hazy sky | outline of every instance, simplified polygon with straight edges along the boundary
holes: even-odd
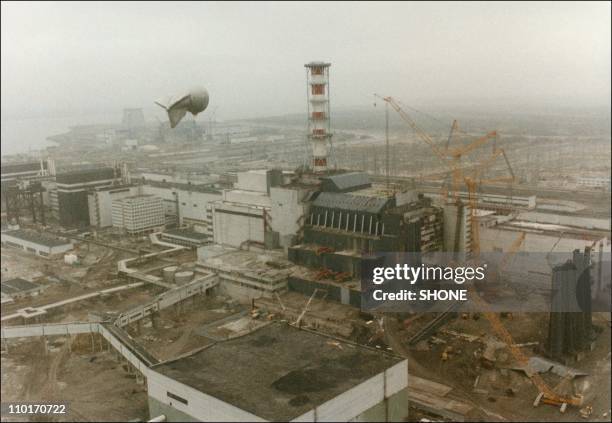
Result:
[[[483,103],[499,101],[573,103],[603,105],[610,104],[611,52],[611,10],[609,2],[589,3],[341,3],[42,3],[2,2],[1,35],[1,103],[3,117],[21,113],[71,113],[78,110],[104,112],[130,107],[152,107],[153,100],[168,95],[177,94],[194,85],[206,85],[221,118],[247,117],[298,112],[305,110],[305,77],[303,63],[313,60],[332,61],[332,106],[366,106],[372,103],[372,92],[396,95],[409,104],[436,101]]]

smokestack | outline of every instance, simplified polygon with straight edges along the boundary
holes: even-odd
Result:
[[[329,96],[329,69],[332,63],[318,62],[311,62],[304,65],[307,70],[308,124],[308,136],[312,146],[313,157],[312,168],[315,173],[324,173],[328,168],[327,160],[328,152],[328,142],[331,142],[331,136]]]

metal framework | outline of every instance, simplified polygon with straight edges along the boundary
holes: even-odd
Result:
[[[7,221],[10,222],[14,220],[16,223],[20,223],[20,218],[27,209],[31,214],[33,222],[37,223],[39,219],[41,224],[45,226],[46,222],[43,199],[43,193],[45,189],[40,182],[29,182],[27,183],[16,183],[3,187],[2,192],[2,196],[5,204],[6,210]]]

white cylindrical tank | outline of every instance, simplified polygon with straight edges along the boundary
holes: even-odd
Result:
[[[174,282],[174,280],[175,274],[178,268],[177,266],[168,266],[163,269],[163,278],[166,283],[170,283]]]
[[[174,274],[174,278],[175,282],[177,285],[181,285],[189,282],[193,279],[194,273],[193,271],[182,271]]]

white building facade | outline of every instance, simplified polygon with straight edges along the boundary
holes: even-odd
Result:
[[[163,227],[165,222],[163,203],[161,198],[151,195],[138,195],[112,201],[112,225],[115,227],[124,228],[128,234],[132,234],[143,233]]]

